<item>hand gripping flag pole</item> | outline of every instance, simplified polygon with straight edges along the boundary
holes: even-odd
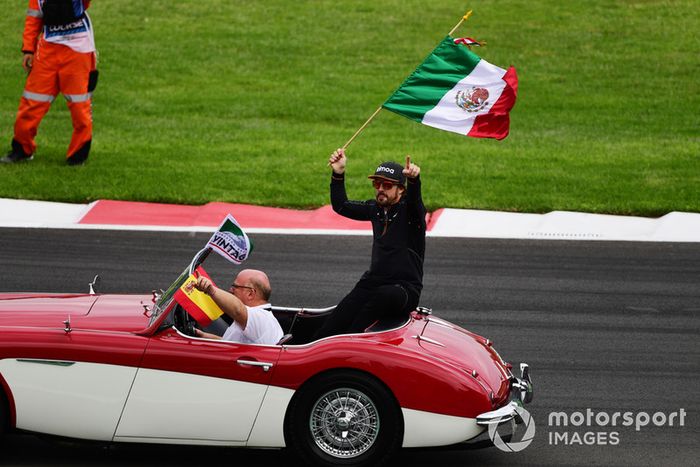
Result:
[[[384,105],[382,103],[366,121],[352,136],[342,147],[342,149],[346,149],[355,139],[369,124],[378,114],[382,109]],[[461,26],[463,22],[469,19],[472,14],[472,10],[469,10],[451,30],[447,35],[450,36]]]

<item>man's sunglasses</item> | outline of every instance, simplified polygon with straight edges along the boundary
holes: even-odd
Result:
[[[379,189],[380,187],[384,190],[387,191],[391,189],[398,184],[391,182],[387,181],[373,180],[372,184],[375,189]]]
[[[253,287],[243,285],[239,285],[234,283],[232,283],[230,287],[230,289],[242,288],[247,289],[255,290],[255,288]]]

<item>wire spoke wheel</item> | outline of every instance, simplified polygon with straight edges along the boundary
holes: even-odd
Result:
[[[313,440],[322,451],[336,458],[353,458],[361,455],[371,448],[377,439],[380,427],[380,420],[377,408],[372,400],[365,393],[353,388],[338,388],[323,394],[312,407],[309,420],[309,427]]]
[[[393,394],[383,383],[372,376],[359,371],[343,369],[327,372],[314,378],[300,388],[290,403],[284,426],[285,442],[298,457],[302,465],[358,467],[376,467],[386,464],[401,446],[403,435],[403,421],[400,407]]]

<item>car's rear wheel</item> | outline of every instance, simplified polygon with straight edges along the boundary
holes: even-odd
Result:
[[[285,423],[285,436],[287,445],[295,451],[306,465],[344,465],[349,466],[380,465],[389,459],[401,445],[403,434],[403,424],[399,406],[390,391],[380,382],[367,374],[348,370],[324,374],[300,389],[298,396],[292,401]]]

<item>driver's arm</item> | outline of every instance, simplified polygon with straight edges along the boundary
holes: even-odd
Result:
[[[422,200],[421,192],[420,167],[410,162],[410,156],[406,155],[406,166],[403,172],[407,179],[407,193],[406,197],[409,216],[411,220],[415,222],[424,229],[426,228],[426,223],[425,219],[427,211]]]
[[[328,161],[333,170],[331,179],[330,190],[331,205],[335,212],[345,217],[356,220],[370,220],[371,216],[371,208],[369,204],[365,202],[348,200],[345,187],[345,175],[346,157],[344,149],[340,148],[333,153]]]
[[[196,328],[195,327],[195,332],[197,337],[220,340],[223,338],[222,337],[215,334],[205,332],[200,329]]]
[[[243,330],[246,327],[248,315],[247,308],[238,298],[229,292],[221,289],[213,285],[211,281],[205,277],[201,276],[197,280],[196,288],[201,291],[209,295],[222,311],[234,320]]]

